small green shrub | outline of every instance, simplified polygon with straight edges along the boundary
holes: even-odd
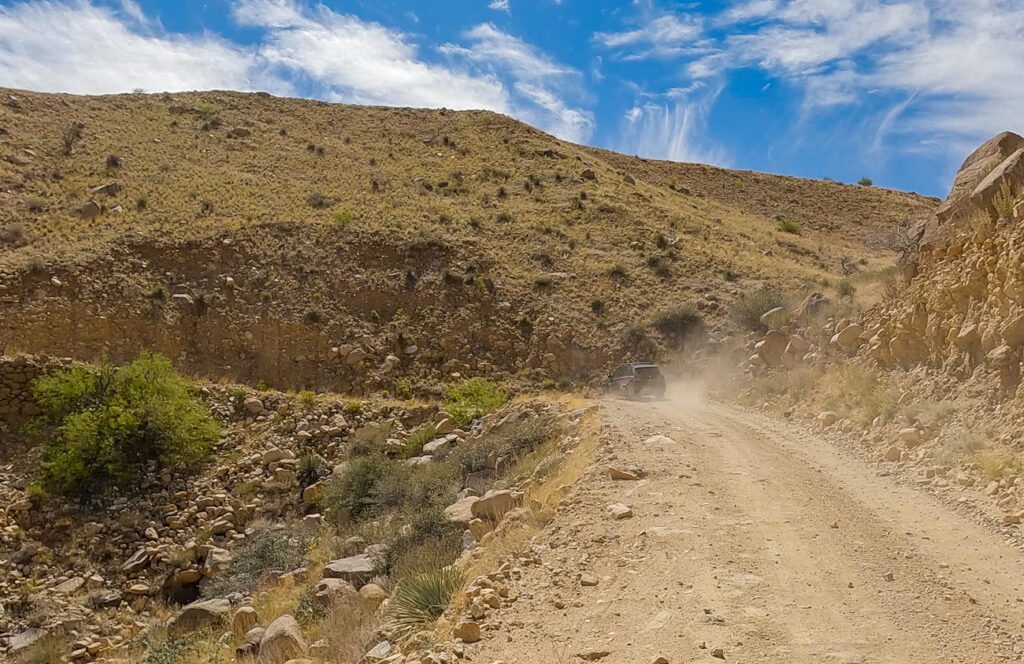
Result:
[[[391,511],[412,510],[421,511],[434,504],[446,503],[454,492],[453,467],[447,464],[432,464],[425,466],[413,466],[378,455],[357,457],[348,463],[342,475],[330,481],[325,489],[324,506],[337,515],[340,508],[347,508],[355,518],[364,515],[380,515]]]
[[[730,308],[729,314],[734,324],[743,329],[753,331],[761,331],[765,329],[760,320],[761,316],[766,312],[777,307],[784,306],[786,302],[785,297],[778,291],[766,285],[757,290],[742,294],[734,302]]]
[[[602,315],[605,311],[605,304],[603,300],[599,299],[595,299],[591,301],[591,311],[596,315]]]
[[[449,390],[446,396],[445,410],[454,423],[460,427],[466,426],[473,420],[484,416],[505,403],[507,399],[505,395],[497,385],[483,378],[472,378],[465,381],[460,385]]]
[[[462,572],[456,567],[452,565],[435,570],[424,572],[406,579],[396,588],[389,608],[390,616],[400,633],[409,633],[422,628],[441,616],[462,584],[463,578]]]
[[[195,398],[192,385],[177,373],[167,358],[143,352],[130,364],[117,368],[105,363],[95,369],[79,367],[42,376],[33,381],[30,391],[44,413],[34,421],[34,429],[46,437],[46,445],[39,473],[39,482],[44,489],[64,494],[87,493],[111,484],[123,484],[136,478],[140,469],[153,462],[162,467],[177,467],[195,463],[203,459],[220,435],[220,428],[204,405]]]
[[[657,255],[648,256],[646,263],[655,275],[663,279],[671,278],[671,261],[667,256]]]
[[[300,486],[304,488],[316,483],[325,474],[326,470],[315,456],[311,455],[305,455],[298,460],[296,475]]]
[[[319,192],[313,192],[306,197],[306,202],[312,209],[323,209],[331,206],[334,202]]]
[[[168,299],[169,295],[168,289],[162,285],[158,285],[146,296],[150,299],[158,301],[165,301]]]
[[[362,412],[362,405],[361,401],[355,400],[351,400],[346,402],[344,409],[345,414],[352,415],[356,415]]]
[[[856,289],[850,281],[846,280],[841,280],[837,285],[837,292],[840,297],[852,297],[854,294]]]
[[[303,390],[299,392],[300,399],[306,406],[311,406],[315,405],[316,401],[316,392],[309,390]]]
[[[210,102],[197,102],[194,107],[194,111],[204,119],[210,119],[218,113],[218,107],[214,104]]]
[[[863,177],[856,183],[859,185],[868,187],[873,186],[873,180],[867,177]]]
[[[668,339],[677,345],[681,343],[691,336],[703,330],[704,326],[703,318],[697,310],[688,304],[673,308],[663,310],[654,317],[653,326]]]
[[[422,455],[424,445],[437,437],[437,430],[435,426],[431,425],[425,425],[410,435],[406,440],[405,457],[410,458]]]
[[[236,552],[229,568],[225,575],[212,579],[203,589],[203,596],[209,598],[223,596],[232,592],[239,592],[249,594],[256,590],[264,576],[270,571],[290,571],[303,565],[306,557],[306,550],[310,541],[308,536],[270,528],[260,528],[246,540],[246,545]]]
[[[785,218],[778,220],[777,229],[782,232],[799,235],[803,232],[801,226],[798,222]]]
[[[558,435],[558,431],[548,421],[538,418],[509,422],[493,429],[473,443],[459,446],[446,455],[445,462],[451,464],[456,470],[464,475],[487,470],[491,459],[503,457],[510,461],[529,453],[550,439]]]
[[[391,435],[392,427],[390,423],[381,424],[375,423],[369,423],[353,433],[349,445],[348,453],[350,457],[359,457],[381,452],[387,439]]]
[[[349,210],[345,210],[341,211],[335,212],[333,216],[334,222],[341,225],[345,225],[349,223],[353,220],[353,213]]]

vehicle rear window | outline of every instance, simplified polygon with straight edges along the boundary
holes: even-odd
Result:
[[[660,370],[656,367],[637,367],[636,370],[636,375],[641,378],[654,378],[660,376]]]

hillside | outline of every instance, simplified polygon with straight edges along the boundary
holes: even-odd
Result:
[[[420,391],[453,372],[502,375],[528,372],[551,378],[585,377],[626,355],[648,355],[664,340],[648,325],[658,310],[686,304],[696,307],[718,337],[730,333],[723,313],[735,295],[769,284],[794,293],[830,292],[853,267],[876,277],[893,263],[887,246],[895,225],[927,217],[938,201],[901,192],[643,159],[572,145],[494,113],[357,107],[229,92],[81,97],[3,90],[0,120],[0,340],[9,349],[91,358],[101,354],[126,360],[140,347],[158,348],[192,373],[288,387],[309,386],[350,392],[394,385],[400,372]]]

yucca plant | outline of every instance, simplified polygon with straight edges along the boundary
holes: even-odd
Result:
[[[463,582],[462,572],[454,566],[446,566],[409,577],[399,583],[391,599],[390,619],[399,633],[410,633],[440,617]]]

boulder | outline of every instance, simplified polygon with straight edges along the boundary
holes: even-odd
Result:
[[[123,563],[121,568],[124,573],[130,575],[141,571],[149,565],[151,555],[145,547],[139,549]]]
[[[73,594],[82,588],[85,584],[85,579],[82,577],[74,577],[61,583],[52,589],[54,593],[65,595]]]
[[[242,606],[237,609],[232,617],[231,628],[232,632],[237,635],[242,635],[247,633],[259,623],[257,611],[252,606]]]
[[[273,621],[266,629],[260,643],[259,652],[260,661],[269,664],[283,664],[289,660],[297,658],[305,654],[307,646],[298,623],[292,615],[284,614]]]
[[[778,366],[781,362],[782,357],[788,342],[784,335],[779,330],[769,330],[764,336],[762,340],[755,345],[755,353],[761,357],[769,366]]]
[[[253,396],[244,399],[243,406],[247,413],[255,415],[261,413],[264,408],[262,401],[258,398]]]
[[[521,502],[522,494],[508,489],[501,490],[490,490],[480,499],[472,503],[470,508],[472,517],[499,522],[504,514],[515,507]]]
[[[610,516],[617,520],[630,518],[634,515],[630,507],[620,503],[616,503],[608,506],[607,510]]]
[[[322,606],[327,607],[349,603],[354,603],[359,596],[359,593],[353,585],[344,579],[336,578],[324,578],[312,589],[313,597],[316,602]]]
[[[261,627],[254,627],[245,633],[243,643],[236,650],[236,658],[240,660],[247,658],[255,658],[259,651],[260,644],[265,633],[265,629]]]
[[[898,462],[902,457],[902,452],[898,447],[894,446],[890,446],[885,452],[883,456],[884,460],[890,462]]]
[[[898,440],[909,448],[915,447],[922,442],[922,434],[919,429],[912,427],[900,429],[898,436]]]
[[[167,626],[168,635],[172,638],[177,638],[203,629],[223,627],[227,622],[230,612],[230,604],[227,599],[219,598],[215,599],[194,602],[185,606],[177,615],[170,620]]]
[[[463,620],[456,625],[453,631],[454,638],[459,639],[464,643],[477,643],[480,639],[480,628],[479,624],[473,621],[469,621]]]
[[[48,634],[46,630],[38,628],[30,628],[17,633],[9,638],[7,655],[15,655],[29,648]]]
[[[1024,314],[1018,314],[1007,321],[1000,330],[1000,334],[1007,345],[1014,348],[1024,345]]]
[[[956,175],[949,195],[936,211],[937,226],[926,231],[922,244],[933,244],[935,232],[941,227],[963,215],[965,205],[982,181],[996,168],[1015,152],[1024,147],[1024,138],[1011,132],[1003,132],[983,144],[964,160]]]
[[[830,341],[831,345],[848,351],[854,350],[861,344],[862,340],[861,336],[864,331],[863,327],[858,324],[854,323],[845,327],[834,335]]]
[[[389,596],[386,590],[377,584],[372,583],[368,583],[358,590],[359,597],[368,602],[378,605],[388,598]]]
[[[360,554],[329,562],[323,569],[323,579],[343,579],[357,588],[363,587],[375,574],[375,569],[373,557],[367,554]]]
[[[641,479],[641,473],[637,470],[626,468],[628,469],[622,469],[612,466],[611,465],[608,469],[609,478],[613,480],[630,481],[635,481]]]
[[[232,554],[228,551],[224,549],[216,547],[211,547],[206,555],[203,563],[201,569],[203,576],[211,578],[215,578],[222,575],[229,569],[233,559]]]
[[[473,505],[481,499],[475,496],[468,496],[445,508],[444,513],[449,521],[466,528],[474,516],[472,509]]]
[[[971,204],[975,207],[988,213],[993,218],[998,216],[994,206],[994,201],[1003,186],[1004,181],[1010,188],[1011,195],[1019,191],[1024,182],[1024,147],[1015,151],[988,174],[974,190],[971,197]]]
[[[824,411],[817,416],[817,422],[823,427],[829,427],[835,424],[838,419],[836,413],[829,411]]]

